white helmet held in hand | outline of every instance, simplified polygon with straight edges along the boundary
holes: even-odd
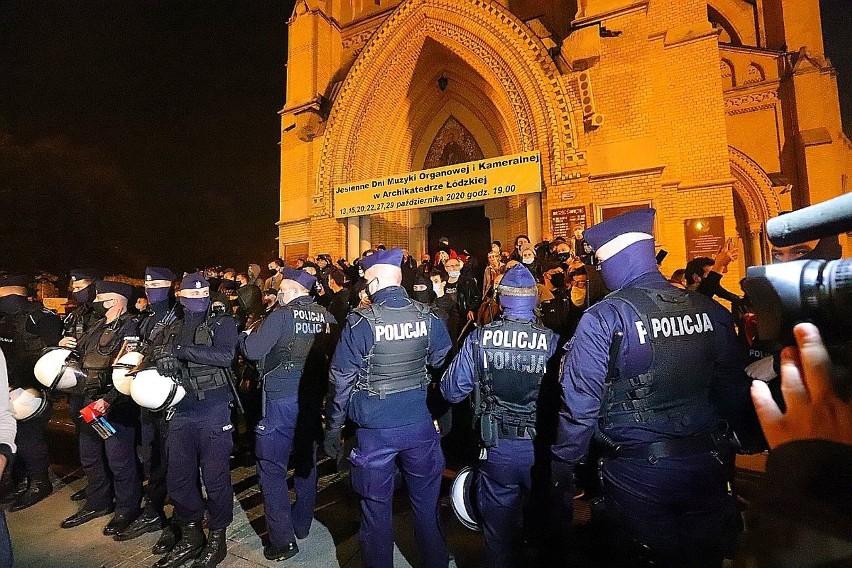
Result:
[[[23,422],[37,417],[43,414],[50,404],[46,396],[40,391],[34,388],[16,388],[10,390],[10,406],[13,414],[16,420]]]
[[[479,511],[477,504],[475,483],[474,483],[476,471],[468,466],[464,466],[457,474],[453,482],[450,495],[452,508],[459,521],[467,528],[474,531],[481,532],[482,530]]]
[[[136,373],[130,384],[130,396],[139,406],[157,412],[176,405],[182,400],[186,393],[185,389],[173,378],[160,375],[154,367]]]
[[[132,379],[127,373],[138,366],[142,361],[143,357],[142,353],[135,351],[129,351],[119,357],[112,366],[112,378],[113,386],[121,393],[125,395],[130,395]]]
[[[47,388],[73,392],[81,392],[86,382],[86,377],[80,366],[79,354],[71,349],[64,347],[54,347],[46,350],[36,363],[34,369],[35,378]]]

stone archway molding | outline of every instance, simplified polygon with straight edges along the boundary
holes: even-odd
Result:
[[[735,180],[734,187],[746,208],[751,223],[764,223],[770,218],[777,216],[781,210],[780,202],[773,188],[773,184],[767,174],[759,164],[743,152],[729,145],[729,158],[731,166],[731,173]]]
[[[554,184],[567,180],[570,173],[583,162],[583,156],[577,149],[577,130],[574,124],[568,95],[559,73],[545,46],[521,21],[495,0],[405,0],[377,30],[353,64],[334,102],[325,132],[314,204],[314,217],[331,216],[331,192],[335,184],[354,180],[353,175],[360,170],[369,171],[376,159],[377,152],[410,152],[414,149],[385,149],[367,148],[361,143],[365,129],[375,128],[367,118],[372,105],[383,95],[375,90],[390,71],[401,65],[412,70],[417,62],[417,54],[427,37],[440,43],[471,64],[474,69],[487,69],[492,86],[503,94],[509,102],[508,110],[519,146],[511,151],[542,150],[545,181]]]

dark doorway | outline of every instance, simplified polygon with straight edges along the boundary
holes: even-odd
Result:
[[[438,242],[441,237],[448,237],[451,248],[460,253],[465,249],[478,260],[480,265],[484,265],[490,245],[490,221],[485,215],[485,206],[477,206],[467,208],[431,213],[431,224],[428,230],[428,250],[433,256],[438,247]]]

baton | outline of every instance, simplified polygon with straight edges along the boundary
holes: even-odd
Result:
[[[237,411],[242,415],[245,415],[245,411],[243,406],[237,389],[234,380],[234,374],[232,368],[226,368],[225,370],[228,384],[230,387],[236,406]]]
[[[466,324],[463,327],[456,341],[457,343],[460,342],[464,335],[468,327],[471,323],[474,323],[474,327],[476,327],[476,325],[473,319],[468,319]]]

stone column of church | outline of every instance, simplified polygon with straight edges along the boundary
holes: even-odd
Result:
[[[767,263],[771,261],[771,259],[764,259],[762,238],[763,224],[758,222],[753,222],[748,224],[747,228],[748,232],[748,236],[750,240],[752,257],[751,260],[753,265],[759,265]]]
[[[360,251],[359,249],[361,236],[360,227],[360,218],[356,216],[346,218],[347,240],[347,250],[346,259],[351,262],[352,261],[360,256]]]
[[[531,243],[536,244],[541,242],[542,228],[542,202],[540,193],[527,194],[526,201],[527,229],[527,234],[530,239]]]
[[[358,256],[365,251],[371,248],[371,219],[369,215],[360,216],[360,249],[357,256]]]

